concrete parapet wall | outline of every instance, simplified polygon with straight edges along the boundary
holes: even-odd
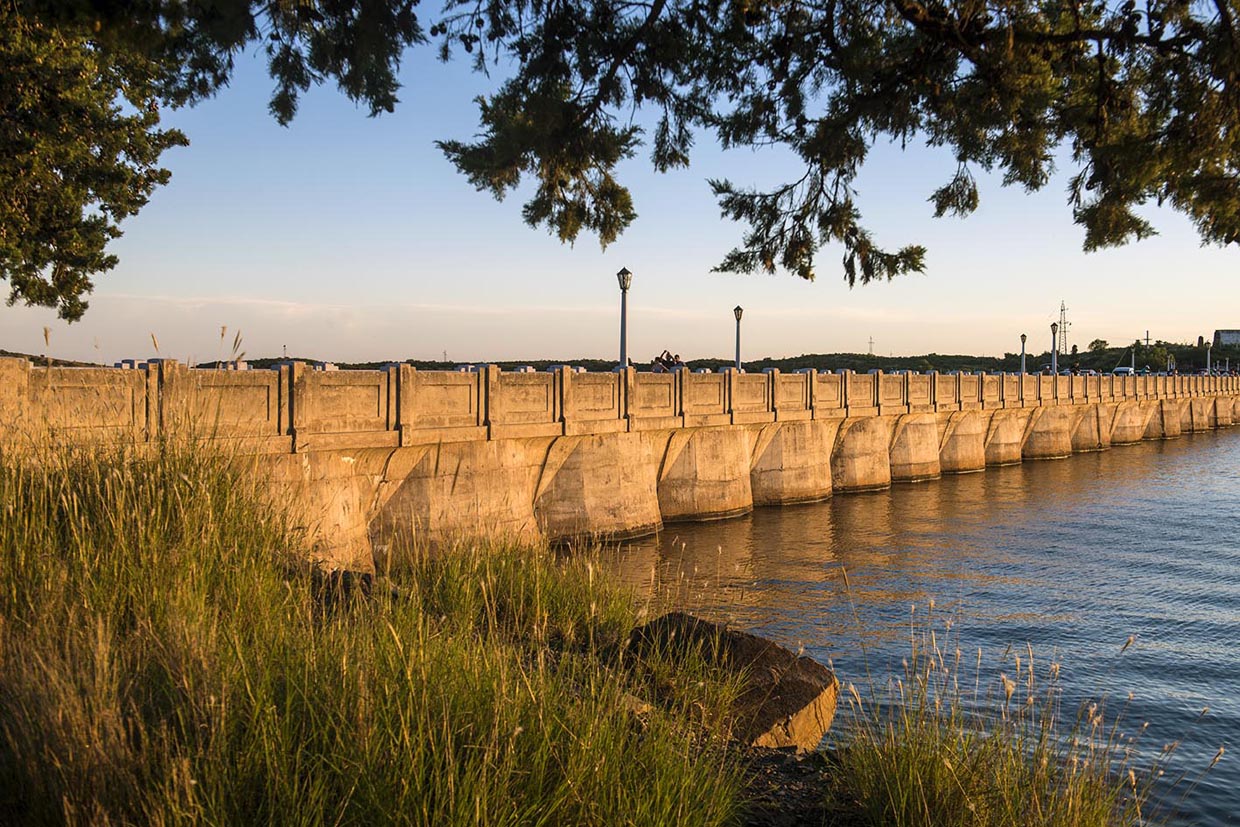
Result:
[[[506,373],[493,366],[458,372],[418,371],[405,364],[372,371],[320,371],[294,361],[269,371],[200,370],[161,360],[136,369],[50,368],[15,359],[0,359],[0,448],[28,435],[65,441],[146,440],[185,434],[214,441],[243,456],[259,458],[313,540],[316,557],[338,565],[361,566],[402,533],[434,543],[481,534],[568,539],[584,536],[624,537],[658,530],[666,521],[720,518],[746,512],[755,506],[793,503],[1000,465],[1229,426],[1240,416],[1240,386],[1235,377],[1170,377],[797,373],[640,373],[632,369],[590,375],[562,368],[542,373]]]
[[[57,434],[72,440],[95,439],[145,439],[157,429],[159,395],[147,371],[83,368],[37,367],[25,360],[0,358],[0,430],[15,431],[19,428],[31,432]]]

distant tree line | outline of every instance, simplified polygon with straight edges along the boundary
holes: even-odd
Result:
[[[787,372],[810,368],[822,371],[845,369],[861,372],[877,369],[886,372],[909,370],[921,372],[1017,372],[1020,368],[1020,353],[1006,353],[1001,357],[933,353],[905,356],[888,356],[854,353],[831,353],[779,358],[766,357],[744,361],[744,368],[752,373],[772,368]],[[1193,373],[1206,367],[1206,345],[1170,343],[1159,340],[1147,345],[1141,340],[1119,348],[1099,339],[1091,342],[1086,350],[1060,357],[1060,369],[1094,370],[1108,373],[1118,366],[1131,366],[1133,348],[1136,353],[1135,365],[1139,371],[1147,367],[1156,372],[1165,369],[1168,356],[1174,357],[1175,368],[1181,373]],[[464,364],[494,364],[507,372],[528,366],[540,372],[559,365],[581,367],[591,372],[608,372],[615,368],[616,360],[582,358],[528,360],[482,360],[472,363],[437,360],[402,360],[419,370],[453,370]],[[1231,368],[1240,369],[1240,345],[1214,347],[1210,356],[1215,366],[1222,367],[1230,358]],[[686,360],[688,368],[716,370],[732,366],[733,361],[724,357]],[[1036,372],[1051,363],[1050,351],[1039,353],[1026,352],[1026,367],[1029,372]],[[335,363],[341,370],[379,369],[401,360]],[[253,369],[268,369],[286,360],[280,357],[247,359],[248,366]],[[0,350],[0,356],[25,358],[40,364],[48,363],[47,357]],[[54,359],[49,362],[59,366],[87,366],[91,363]],[[221,367],[224,362],[213,361],[198,363],[200,368]],[[296,355],[288,359],[313,363],[322,360]],[[636,364],[638,370],[650,370],[650,362]]]

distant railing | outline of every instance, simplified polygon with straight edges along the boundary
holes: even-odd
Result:
[[[443,442],[508,439],[883,415],[1014,408],[1239,394],[1240,378],[1229,376],[1059,376],[1003,374],[900,374],[800,371],[694,373],[687,369],[660,374],[624,370],[611,373],[584,373],[565,366],[545,372],[504,372],[492,365],[457,371],[419,371],[403,363],[379,370],[338,371],[290,361],[272,370],[197,369],[169,361],[155,361],[128,369],[40,367],[19,359],[0,359],[0,428],[21,423],[43,425],[60,433],[150,438],[185,426],[216,438],[237,440],[257,451],[299,452],[330,448],[392,447]]]

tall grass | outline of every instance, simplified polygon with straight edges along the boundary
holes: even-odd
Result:
[[[457,548],[434,558],[416,555],[391,572],[392,588],[329,605],[302,559],[302,538],[260,489],[263,477],[237,460],[168,442],[148,450],[58,449],[0,459],[0,814],[22,824],[724,824],[735,818],[741,781],[720,750],[657,708],[639,718],[629,712],[628,693],[645,691],[604,657],[636,621],[633,604],[584,562],[564,564],[545,551],[500,546]]]
[[[624,660],[621,643],[639,618],[635,602],[601,574],[588,556],[557,558],[546,548],[464,544],[433,556],[404,548],[371,598],[329,594],[305,562],[304,538],[265,490],[261,471],[245,460],[171,441],[150,446],[66,448],[0,453],[0,820],[24,824],[483,824],[735,824],[743,811],[741,772],[723,746],[728,704],[740,686],[683,650],[651,655],[638,669]],[[833,743],[834,769],[824,793],[839,821],[848,825],[1077,826],[1149,823],[1153,786],[1167,756],[1138,768],[1139,743],[1124,737],[1101,703],[1065,714],[1056,665],[1015,651],[997,680],[982,681],[980,664],[941,644],[930,619],[914,634],[905,674],[884,687],[850,688]]]
[[[1038,825],[1042,827],[1099,827],[1164,823],[1170,816],[1165,791],[1157,788],[1174,754],[1174,744],[1150,758],[1140,743],[1145,724],[1126,734],[1125,708],[1111,713],[1105,699],[1094,700],[1077,709],[1064,709],[1059,663],[1036,658],[1032,647],[1005,652],[999,674],[984,679],[981,650],[974,659],[966,658],[960,648],[942,644],[932,614],[910,628],[910,652],[901,674],[880,687],[872,680],[848,685],[845,722],[834,735],[838,766],[827,791],[830,810],[847,815],[848,824],[900,827],[1005,827],[1009,825]],[[944,637],[951,636],[950,620],[941,627]]]

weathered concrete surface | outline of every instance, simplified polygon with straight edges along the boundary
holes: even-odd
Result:
[[[1110,428],[1100,420],[1109,419],[1102,410],[1102,405],[1087,405],[1074,407],[1071,436],[1071,444],[1073,453],[1100,451],[1110,446]]]
[[[890,477],[892,481],[912,482],[936,479],[941,475],[939,433],[935,416],[927,413],[901,415],[896,422],[889,452]]]
[[[1234,421],[1232,400],[1225,398],[1216,398],[1212,400],[1215,408],[1215,426],[1219,428],[1232,426]]]
[[[1112,445],[1135,444],[1143,439],[1155,411],[1153,407],[1137,401],[1129,401],[1118,404],[1110,441]]]
[[[257,458],[238,458],[242,464],[259,461],[257,472],[270,475],[272,496],[280,507],[288,509],[296,526],[303,531],[314,560],[328,567],[364,571],[374,571],[374,557],[370,531],[370,519],[374,511],[389,451],[367,449],[356,451],[274,455]]]
[[[641,661],[656,653],[679,661],[696,655],[714,667],[733,673],[741,680],[742,690],[731,710],[733,736],[741,742],[758,747],[789,748],[804,751],[816,749],[831,725],[837,705],[839,684],[833,673],[817,662],[757,636],[676,612],[664,616],[632,631],[627,650]]]
[[[606,435],[559,437],[552,442],[542,468],[534,502],[534,512],[541,534],[554,541],[586,537],[619,539],[653,533],[663,527],[658,495],[659,466],[665,445],[666,432],[621,433]]]
[[[964,473],[984,470],[986,463],[986,441],[990,417],[975,411],[959,411],[937,415],[937,428],[939,435],[939,460],[941,473]],[[1019,461],[1019,439],[1017,444],[1017,461]]]
[[[420,542],[443,543],[469,536],[536,538],[540,536],[534,509],[535,495],[552,439],[517,439],[488,442],[444,443],[391,450],[369,521],[377,545],[384,545],[390,537],[407,535]]]
[[[754,506],[789,504],[819,501],[832,495],[831,453],[840,423],[836,420],[773,423],[752,429],[751,439],[752,453],[750,476],[753,502]]]
[[[877,490],[891,485],[890,440],[894,423],[890,417],[846,418],[839,428],[831,458],[831,474],[835,491],[856,491]]]
[[[1145,439],[1169,439],[1181,436],[1181,400],[1164,399],[1156,402],[1156,407],[1151,416],[1145,435]]]
[[[1216,425],[1213,400],[1202,398],[1191,398],[1186,400],[1181,412],[1181,429],[1183,433],[1199,432],[1213,429]]]
[[[1027,427],[1037,408],[1025,409],[996,410],[990,418],[987,428],[985,455],[985,465],[990,466],[1000,466],[1017,464],[1022,461]]]
[[[1072,444],[1071,433],[1073,418],[1071,409],[1066,407],[1036,408],[1027,425],[1022,455],[1026,459],[1057,459],[1070,456],[1072,452]]]
[[[750,475],[750,431],[745,428],[720,427],[683,429],[672,431],[667,439],[658,480],[658,500],[663,521],[720,519],[747,513],[754,508]]]

